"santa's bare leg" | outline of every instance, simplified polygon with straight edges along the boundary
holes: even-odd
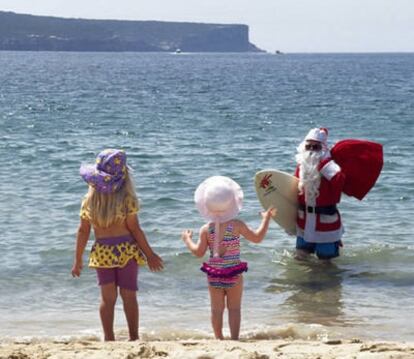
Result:
[[[294,258],[298,260],[307,260],[309,257],[310,253],[304,250],[298,249],[297,248],[295,254]]]

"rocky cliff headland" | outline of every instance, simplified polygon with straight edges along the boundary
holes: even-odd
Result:
[[[25,51],[114,51],[169,52],[179,50],[185,52],[257,52],[262,51],[249,41],[249,29],[247,25],[239,24],[215,24],[148,21],[98,20],[62,18],[45,16],[36,16],[0,11],[0,50]]]

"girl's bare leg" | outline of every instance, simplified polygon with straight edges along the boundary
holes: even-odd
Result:
[[[101,293],[100,316],[102,325],[104,333],[104,341],[113,341],[115,340],[113,328],[114,320],[114,310],[117,297],[117,288],[115,283],[110,283],[101,286]]]
[[[243,289],[243,278],[240,274],[240,278],[237,284],[233,287],[226,289],[227,299],[228,317],[231,336],[231,340],[238,340],[239,338],[240,327],[241,319],[241,304]]]
[[[223,340],[222,327],[223,329],[223,315],[225,304],[225,293],[224,289],[219,288],[215,288],[209,285],[209,290],[211,302],[211,321],[216,340],[217,339]]]
[[[136,296],[136,291],[122,288],[120,290],[120,294],[123,301],[123,306],[127,322],[128,323],[129,335],[130,340],[133,341],[139,339],[138,329],[139,313],[138,304]]]

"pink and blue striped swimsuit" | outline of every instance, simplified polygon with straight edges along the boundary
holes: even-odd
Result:
[[[213,252],[215,237],[215,227],[214,223],[209,224],[208,233],[208,244],[210,252],[210,256],[208,263],[204,263],[201,270],[207,273],[209,285],[218,288],[228,288],[232,287],[237,283],[242,272],[247,271],[247,263],[240,261],[240,235],[234,235],[233,231],[234,227],[232,221],[226,227],[223,239],[220,244],[221,248],[225,248],[224,254],[219,257],[214,257]]]

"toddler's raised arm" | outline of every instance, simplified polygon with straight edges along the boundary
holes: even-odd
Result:
[[[239,220],[239,231],[242,236],[248,240],[254,243],[260,243],[264,238],[266,234],[268,229],[269,223],[271,217],[276,215],[277,211],[274,207],[270,207],[269,209],[264,212],[261,212],[262,220],[260,225],[257,230],[253,230],[243,222]]]
[[[193,232],[190,230],[184,230],[181,237],[184,242],[188,248],[192,253],[194,255],[198,257],[203,257],[206,252],[208,247],[207,228],[208,227],[204,226],[200,228],[199,238],[196,244],[193,242],[192,237]]]

